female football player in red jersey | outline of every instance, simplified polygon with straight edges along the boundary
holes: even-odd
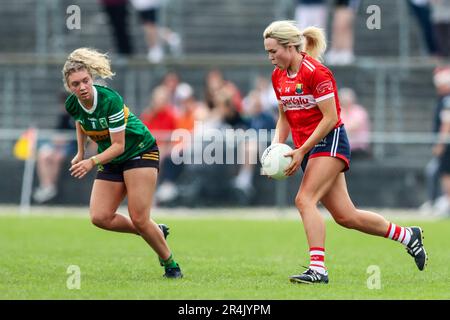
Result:
[[[295,199],[295,204],[299,211],[303,222],[310,250],[310,264],[308,269],[300,274],[291,276],[290,281],[296,283],[328,283],[328,274],[324,263],[325,251],[325,224],[317,206],[319,201],[326,207],[336,222],[342,226],[369,234],[393,239],[405,245],[409,254],[414,257],[417,266],[421,271],[425,267],[427,255],[423,246],[422,231],[420,227],[401,227],[389,222],[383,217],[375,213],[355,208],[348,194],[344,172],[349,169],[350,159],[350,148],[345,129],[340,117],[340,109],[336,83],[332,72],[319,61],[326,48],[326,40],[322,30],[314,27],[309,27],[303,30],[297,28],[294,21],[275,21],[268,26],[263,33],[265,49],[271,62],[275,67],[272,76],[272,83],[279,102],[279,118],[272,143],[284,143],[291,131],[295,149],[285,156],[292,156],[292,162],[285,172],[290,177],[302,166],[304,175]]]
[[[121,96],[114,90],[94,83],[94,77],[109,78],[113,76],[107,55],[88,48],[80,48],[73,51],[67,59],[62,70],[64,86],[71,94],[65,102],[66,109],[76,122],[78,152],[71,162],[71,175],[77,178],[82,178],[91,170],[97,166],[97,175],[92,188],[90,204],[90,212],[92,223],[98,227],[112,231],[130,233],[140,235],[159,256],[160,263],[165,269],[165,278],[181,278],[182,274],[179,266],[175,261],[165,239],[169,229],[164,225],[157,225],[150,217],[153,195],[155,191],[159,164],[159,153],[155,138],[145,126],[125,105]],[[98,154],[88,159],[84,159],[86,138],[88,137],[97,142]],[[116,212],[125,196],[128,196],[128,209],[130,218]]]

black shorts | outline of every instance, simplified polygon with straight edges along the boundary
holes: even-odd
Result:
[[[155,167],[159,172],[159,150],[156,142],[151,148],[135,157],[118,164],[107,164],[98,166],[96,179],[118,182],[124,182],[123,172],[130,169],[146,167]]]

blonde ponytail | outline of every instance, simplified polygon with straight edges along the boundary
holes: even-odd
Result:
[[[110,65],[110,61],[106,53],[101,53],[93,49],[87,48],[80,48],[75,50],[70,54],[65,63],[62,71],[63,75],[63,79],[66,90],[70,91],[68,87],[67,80],[69,75],[74,72],[84,69],[86,69],[90,75],[94,78],[97,76],[101,77],[103,79],[108,78],[112,78],[114,74],[111,69]]]
[[[320,60],[327,47],[325,34],[323,30],[319,28],[315,27],[308,27],[303,30],[302,35],[306,38],[306,42],[303,49],[307,54],[316,59]]]

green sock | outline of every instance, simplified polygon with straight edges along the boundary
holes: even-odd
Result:
[[[177,264],[173,258],[173,257],[172,253],[169,258],[166,260],[164,260],[160,257],[159,256],[159,260],[164,267],[166,268],[170,268],[177,267]]]

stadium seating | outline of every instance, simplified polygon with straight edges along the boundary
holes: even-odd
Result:
[[[256,75],[270,76],[272,67],[268,64],[263,50],[261,33],[269,22],[276,19],[293,17],[292,3],[288,1],[265,0],[227,1],[193,0],[171,0],[163,12],[162,22],[182,35],[184,56],[179,59],[169,58],[160,65],[151,65],[145,59],[145,41],[136,13],[131,10],[130,29],[138,56],[128,61],[120,60],[115,54],[107,18],[96,0],[77,0],[81,10],[81,30],[69,30],[65,27],[66,9],[72,1],[2,0],[0,15],[0,40],[7,44],[0,48],[0,97],[2,103],[0,110],[0,128],[19,129],[34,125],[40,128],[53,128],[61,106],[58,101],[59,92],[63,90],[60,70],[66,54],[76,47],[89,46],[111,52],[117,77],[108,83],[120,92],[134,113],[139,114],[146,105],[150,91],[168,70],[177,70],[183,80],[192,84],[199,98],[203,93],[204,75],[213,66],[223,70],[226,77],[234,81],[244,94],[248,92]],[[336,77],[340,87],[353,87],[357,93],[361,104],[368,109],[373,125],[373,130],[379,132],[431,132],[435,95],[431,80],[433,64],[417,57],[424,53],[418,29],[412,16],[398,14],[407,9],[400,1],[381,0],[376,2],[382,9],[382,25],[380,30],[370,30],[364,27],[368,15],[365,10],[373,1],[362,0],[355,25],[355,52],[358,58],[355,64],[348,66],[330,66]],[[394,206],[408,203],[414,205],[423,199],[409,200],[412,189],[404,189],[405,184],[417,182],[421,185],[423,167],[430,156],[430,146],[426,144],[387,144],[377,150],[377,157],[367,163],[356,164],[349,177],[355,181],[354,190],[363,204],[382,203]],[[392,185],[382,196],[383,202],[362,187],[364,179],[380,177],[389,182],[391,175],[403,173],[398,186]],[[0,158],[12,172],[21,172],[20,165],[10,158],[13,141],[0,140]],[[408,60],[398,60],[402,52],[401,44],[408,44]],[[19,190],[11,187],[11,195],[6,194],[0,202],[13,199]],[[400,18],[410,26],[406,31],[398,26]],[[276,198],[266,197],[253,202],[259,205]],[[20,185],[21,174],[16,174],[12,186]],[[70,177],[65,177],[62,182],[70,191]],[[271,187],[264,181],[259,184],[261,191]],[[80,199],[66,199],[62,201],[80,203]],[[397,168],[407,160],[410,166]],[[392,194],[403,194],[390,200]]]

